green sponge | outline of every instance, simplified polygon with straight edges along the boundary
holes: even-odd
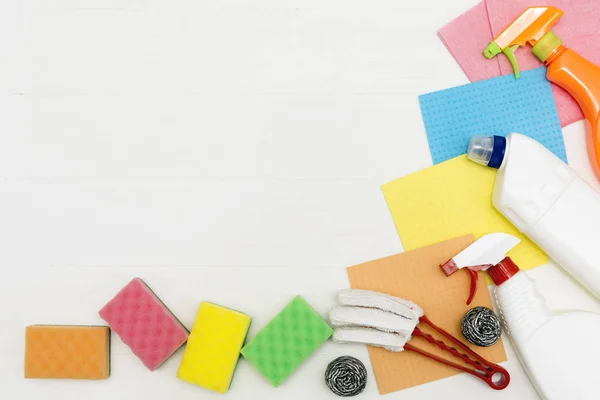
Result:
[[[272,320],[241,350],[242,354],[275,387],[279,386],[289,375],[333,334],[333,330],[310,306],[302,297],[297,296]]]

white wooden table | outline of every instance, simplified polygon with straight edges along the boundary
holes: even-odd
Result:
[[[246,312],[253,317],[251,337],[296,294],[301,294],[323,315],[334,304],[336,291],[349,285],[344,267],[403,251],[379,185],[432,164],[417,100],[419,94],[466,83],[467,79],[435,34],[438,28],[474,4],[476,0],[409,2],[393,0],[358,1],[348,0],[3,0],[0,4],[0,263],[0,397],[4,399],[220,399],[224,397],[178,381],[175,376],[181,355],[180,351],[158,371],[150,374],[118,338],[114,338],[112,378],[101,382],[23,380],[24,327],[31,324],[99,324],[98,309],[135,275],[145,279],[187,326],[191,326],[199,301],[208,300]],[[321,381],[326,364],[338,355],[352,354],[367,363],[371,380],[362,399],[379,397],[366,348],[327,343],[279,388],[274,390],[244,359],[240,363],[227,399],[335,399]],[[504,392],[494,392],[469,376],[459,376],[388,395],[385,399],[537,399],[512,350],[508,349],[512,385]],[[600,310],[599,305],[558,268],[550,265],[531,272],[552,305]],[[583,139],[583,123],[565,129],[569,157],[577,170],[590,179]]]

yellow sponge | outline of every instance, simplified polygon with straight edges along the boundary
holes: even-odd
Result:
[[[201,302],[197,315],[177,374],[178,378],[187,382],[198,385],[204,388],[223,393],[228,391],[251,321],[250,317],[244,314],[206,302]]]

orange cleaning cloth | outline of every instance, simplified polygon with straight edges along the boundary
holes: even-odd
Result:
[[[25,378],[87,379],[94,380],[107,379],[110,374],[110,328],[100,326],[50,326],[35,325],[26,327],[25,369]]]
[[[462,340],[461,320],[467,311],[476,306],[493,307],[485,282],[484,274],[479,274],[479,289],[470,307],[465,304],[471,276],[465,271],[453,275],[452,279],[446,277],[439,265],[463,250],[474,242],[473,234],[429,246],[376,260],[348,268],[347,270],[352,288],[375,291],[410,300],[421,306],[431,320],[455,337],[460,339],[474,351],[489,361],[497,363],[507,360],[502,340],[490,347],[477,347]],[[439,363],[413,352],[392,352],[378,347],[368,347],[380,395],[426,383],[458,374],[460,371]],[[443,350],[418,338],[413,338],[410,343],[443,358],[456,362]],[[425,333],[436,333],[430,330]]]

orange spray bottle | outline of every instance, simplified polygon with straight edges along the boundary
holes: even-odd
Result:
[[[597,176],[600,180],[600,68],[563,44],[561,40],[551,30],[552,26],[565,14],[560,9],[553,7],[530,7],[503,32],[485,49],[484,54],[487,58],[492,58],[502,52],[508,57],[515,71],[516,77],[519,78],[519,70],[515,54],[517,47],[529,44],[533,46],[532,52],[543,62],[547,65],[547,76],[548,80],[560,86],[572,95],[583,110],[588,129],[588,151],[592,165]]]

